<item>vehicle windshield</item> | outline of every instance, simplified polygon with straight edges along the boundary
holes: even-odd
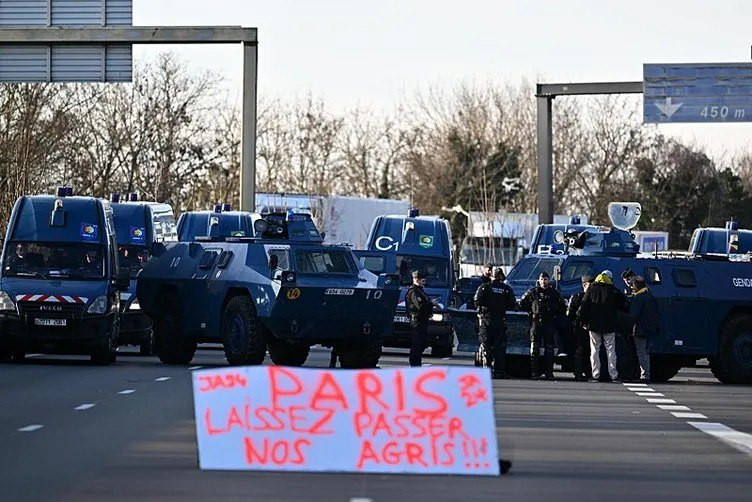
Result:
[[[491,263],[494,265],[510,265],[516,263],[518,251],[516,239],[497,237],[466,237],[463,241],[461,251],[461,259],[462,263],[481,265],[487,263]]]
[[[150,256],[149,252],[146,248],[138,246],[130,246],[122,245],[118,247],[118,255],[119,265],[121,269],[127,269],[131,278],[135,278],[148,260]]]
[[[343,250],[301,250],[299,249],[295,251],[295,256],[296,272],[303,274],[354,274],[354,267],[348,257],[349,253]]]
[[[103,256],[104,252],[103,246],[97,244],[75,243],[52,243],[20,242],[9,242],[7,254],[3,266],[3,272],[6,277],[24,277],[44,279],[62,279],[87,280],[102,279],[105,273]]]
[[[401,285],[408,285],[412,284],[412,272],[416,270],[420,270],[426,273],[427,277],[426,287],[448,287],[449,283],[448,279],[449,269],[448,260],[444,258],[402,255],[397,255],[397,269],[400,275],[400,281]]]
[[[514,268],[510,272],[507,278],[508,282],[517,281],[534,282],[543,271],[547,272],[552,277],[554,267],[559,263],[559,259],[537,258],[526,258],[518,262]]]

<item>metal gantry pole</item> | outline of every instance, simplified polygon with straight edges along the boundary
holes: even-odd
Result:
[[[257,129],[256,125],[257,113],[257,43],[243,43],[244,56],[243,75],[242,137],[242,147],[240,181],[240,209],[244,211],[255,211],[256,151],[256,139]]]
[[[552,96],[537,96],[537,155],[539,224],[548,224],[553,223],[554,208],[553,193],[553,169],[552,146]]]

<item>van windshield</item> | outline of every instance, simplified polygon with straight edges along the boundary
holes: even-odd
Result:
[[[492,237],[466,237],[463,241],[461,251],[461,259],[463,263],[479,265],[487,263],[491,263],[495,265],[510,265],[518,261],[518,257],[517,240],[512,238]]]
[[[402,255],[397,255],[397,269],[400,275],[400,281],[401,285],[408,285],[412,284],[412,272],[416,270],[420,270],[426,273],[427,279],[426,287],[448,287],[449,283],[448,279],[449,269],[448,260],[441,258],[420,256]]]
[[[131,278],[135,278],[143,267],[150,255],[148,249],[138,246],[128,246],[122,245],[118,247],[118,252],[119,268],[128,270]]]
[[[104,249],[102,245],[82,243],[45,243],[13,241],[8,244],[7,253],[3,265],[3,274],[7,277],[24,277],[44,279],[60,279],[89,280],[102,279],[104,275]]]
[[[552,276],[553,270],[556,265],[560,263],[560,260],[553,258],[544,258],[526,257],[515,265],[515,266],[510,272],[507,278],[508,282],[535,282],[542,271]]]

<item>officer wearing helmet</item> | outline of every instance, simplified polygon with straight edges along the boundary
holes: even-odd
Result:
[[[550,275],[543,270],[539,276],[537,285],[526,292],[520,302],[521,308],[530,314],[532,323],[530,332],[531,350],[531,374],[534,379],[546,378],[553,379],[554,349],[556,333],[556,317],[566,311],[565,303],[559,292],[550,283]],[[544,376],[540,375],[539,358],[541,342],[544,348]]]
[[[511,287],[504,283],[505,277],[502,268],[498,268],[494,271],[492,281],[481,284],[476,292],[474,300],[478,310],[480,349],[482,360],[484,366],[493,368],[493,379],[507,379],[505,363],[507,339],[505,321],[507,311],[516,309],[517,305],[516,299]]]
[[[411,332],[411,346],[409,358],[410,366],[422,366],[422,354],[426,346],[428,322],[433,312],[434,304],[424,290],[427,274],[421,270],[417,270],[412,272],[413,283],[406,292],[405,301],[406,310],[410,320]]]

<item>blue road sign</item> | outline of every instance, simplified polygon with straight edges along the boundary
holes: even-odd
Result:
[[[643,118],[645,123],[718,122],[752,122],[752,63],[709,63],[707,64],[643,64],[644,100],[644,109]]]

